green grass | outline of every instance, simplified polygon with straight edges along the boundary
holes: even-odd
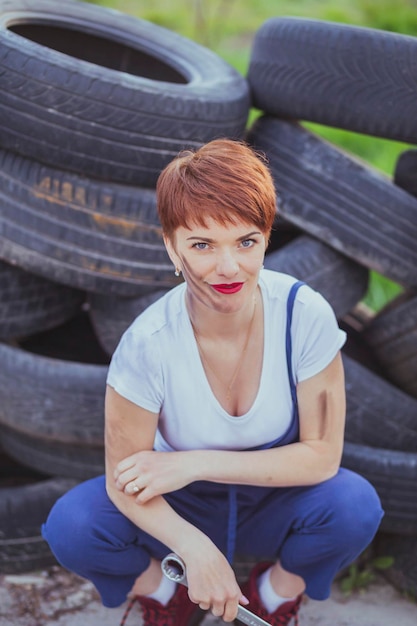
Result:
[[[332,21],[392,31],[417,37],[417,0],[335,0],[175,0],[90,0],[91,2],[112,8],[157,24],[191,39],[213,50],[245,76],[248,70],[253,36],[265,20],[277,16],[291,16]],[[397,158],[408,146],[397,142],[367,136],[315,124],[305,124],[309,129],[327,140],[358,157],[387,175],[392,176]],[[379,310],[402,290],[400,286],[372,271],[369,288],[364,302],[374,310]],[[249,119],[249,125],[260,112],[252,110]]]

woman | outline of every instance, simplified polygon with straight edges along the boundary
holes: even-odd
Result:
[[[56,503],[44,527],[44,534],[61,564],[94,582],[106,607],[118,606],[129,596],[141,605],[145,626],[184,626],[201,618],[199,609],[207,610],[229,622],[234,619],[240,602],[275,626],[289,623],[297,614],[303,592],[320,601],[328,597],[334,575],[358,556],[374,537],[382,515],[379,499],[370,484],[356,474],[340,468],[345,416],[344,376],[340,350],[346,338],[325,299],[290,276],[261,269],[276,210],[274,185],[263,159],[242,142],[215,139],[195,152],[185,151],[162,171],[157,186],[158,209],[166,247],[178,276],[181,272],[185,281],[142,313],[125,333],[113,357],[109,370],[106,398],[106,477],[95,478],[75,488]],[[162,577],[160,560],[173,550],[186,562],[189,589]],[[259,562],[241,590],[232,569],[234,553],[246,554]]]

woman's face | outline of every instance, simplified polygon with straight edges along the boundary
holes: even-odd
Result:
[[[254,294],[258,283],[259,272],[262,266],[267,245],[267,236],[253,224],[243,223],[222,225],[210,219],[205,227],[197,225],[190,229],[181,226],[175,231],[173,239],[164,239],[167,250],[174,265],[182,271],[190,297],[218,312],[229,313],[236,312],[242,308]]]

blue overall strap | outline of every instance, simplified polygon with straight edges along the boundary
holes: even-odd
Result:
[[[295,383],[292,370],[292,344],[291,329],[294,304],[296,295],[299,288],[306,283],[298,281],[292,285],[288,295],[286,311],[287,312],[285,341],[287,369],[291,395],[293,403],[292,420],[292,425],[287,433],[287,436],[294,436],[294,433],[298,432],[298,406]],[[229,564],[233,563],[236,539],[238,507],[237,500],[237,485],[230,484],[228,488],[229,511],[228,516],[227,545],[227,557]],[[250,449],[257,450],[268,449],[277,446],[282,442],[285,445],[286,436],[284,436],[266,444]]]
[[[292,286],[288,295],[286,309],[287,316],[286,321],[285,342],[287,370],[291,396],[292,400],[292,418],[290,426],[285,434],[270,442],[250,449],[257,450],[267,449],[281,445],[285,445],[295,440],[298,436],[299,429],[298,422],[298,405],[296,388],[296,384],[294,380],[292,368],[292,337],[291,332],[294,302],[299,288],[305,284],[301,281],[297,281]]]
[[[298,404],[296,390],[296,386],[293,375],[292,366],[292,338],[291,329],[294,304],[297,292],[300,287],[305,284],[301,281],[297,281],[292,286],[289,293],[287,301],[286,337],[286,359],[288,376],[293,404],[293,411],[298,411]]]
[[[227,545],[227,550],[226,557],[229,563],[232,564],[234,559],[235,546],[236,542],[237,526],[237,485],[231,484],[228,487],[228,505],[229,509],[228,514]]]

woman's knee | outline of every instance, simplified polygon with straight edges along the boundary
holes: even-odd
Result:
[[[353,472],[343,469],[339,474],[332,495],[331,502],[333,521],[339,535],[345,541],[357,545],[359,550],[362,544],[364,549],[373,538],[380,524],[383,514],[380,500],[374,487],[363,477]]]
[[[74,565],[80,555],[86,556],[91,550],[94,543],[93,539],[101,514],[101,507],[97,505],[97,496],[101,497],[100,490],[104,490],[105,495],[104,483],[98,479],[92,479],[75,487],[58,499],[52,508],[42,528],[42,534],[58,561],[67,568],[75,570]]]

